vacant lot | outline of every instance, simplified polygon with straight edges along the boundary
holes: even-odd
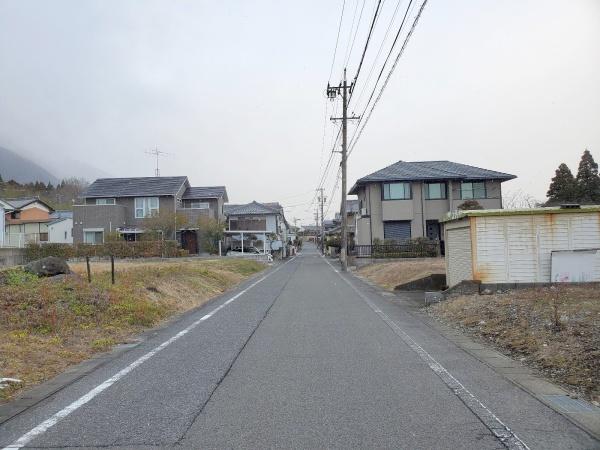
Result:
[[[558,288],[545,288],[511,291],[502,294],[463,296],[437,304],[428,309],[431,314],[442,321],[458,327],[467,332],[485,339],[514,357],[538,369],[550,378],[596,401],[600,401],[600,289],[580,286],[562,286]]]
[[[89,284],[85,275],[85,264],[72,264],[75,274],[63,277],[39,279],[18,269],[11,269],[0,272],[0,376],[21,379],[24,384],[0,391],[0,402],[10,399],[18,391],[44,381],[65,370],[68,366],[90,357],[93,353],[106,350],[116,344],[129,341],[136,333],[156,325],[167,318],[202,304],[264,268],[262,263],[234,258],[225,260],[165,261],[116,263],[116,285],[110,284],[110,263],[92,263],[93,281]]]
[[[445,273],[445,265],[444,258],[408,258],[406,259],[372,264],[358,269],[357,275],[366,278],[388,290],[393,290],[397,285],[425,277],[434,273]]]

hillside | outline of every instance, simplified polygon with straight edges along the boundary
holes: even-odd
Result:
[[[14,152],[0,146],[0,174],[5,181],[12,179],[20,183],[24,183],[40,181],[46,183],[50,182],[55,185],[59,181],[57,177],[41,166],[26,158],[21,156]]]

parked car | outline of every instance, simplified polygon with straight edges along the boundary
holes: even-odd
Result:
[[[252,254],[260,254],[263,253],[256,248],[257,247],[252,246],[244,246],[243,251],[243,253]],[[242,248],[241,246],[237,246],[228,250],[226,254],[234,253],[235,254],[242,254]]]

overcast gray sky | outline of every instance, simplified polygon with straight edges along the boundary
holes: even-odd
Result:
[[[0,144],[69,172],[75,159],[114,176],[152,176],[155,162],[143,151],[156,147],[172,154],[160,160],[162,175],[187,175],[194,185],[226,184],[231,202],[278,201],[290,207],[285,215],[310,221],[313,213],[308,209],[336,129],[326,118],[335,107],[324,99],[343,1],[254,1],[0,0]],[[430,0],[411,40],[350,159],[349,182],[399,160],[446,159],[516,174],[518,179],[505,184],[505,190],[522,190],[542,200],[554,170],[563,160],[575,171],[581,153],[588,147],[600,161],[600,0],[439,1]],[[355,73],[376,1],[346,0],[332,83],[339,81],[346,60],[350,77]],[[366,96],[358,97],[371,66],[380,67],[408,0],[403,0],[379,60],[374,60],[398,1],[386,0],[355,93],[354,111],[360,114]],[[328,197],[335,179],[335,166],[325,185]],[[351,52],[352,23],[359,28]],[[339,193],[330,209],[329,216],[339,207]]]

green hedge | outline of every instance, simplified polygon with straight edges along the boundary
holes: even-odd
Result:
[[[161,257],[174,257],[179,256],[178,243],[173,240],[166,240],[164,241],[146,241],[128,242],[124,241],[112,242],[108,242],[99,245],[85,244],[60,244],[56,243],[38,244],[28,244],[26,248],[25,260],[30,261],[50,256],[54,256],[61,257],[66,259],[84,257],[88,256],[93,257],[103,257],[112,256],[120,258]]]

